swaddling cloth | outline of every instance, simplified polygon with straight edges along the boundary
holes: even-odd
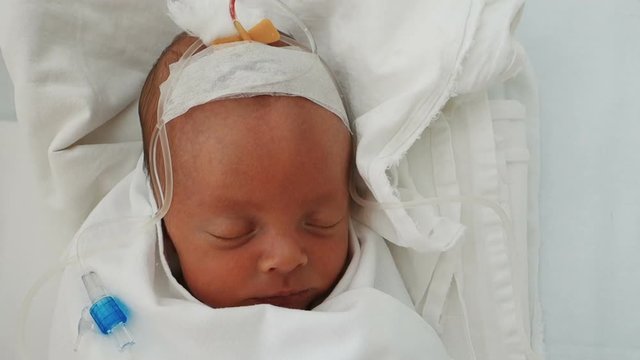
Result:
[[[312,311],[293,310],[267,305],[259,305],[221,309],[214,309],[198,301],[173,278],[162,253],[162,232],[159,225],[136,230],[136,223],[103,221],[116,218],[145,218],[155,210],[141,160],[136,169],[115,188],[96,208],[83,227],[88,238],[84,248],[85,253],[94,255],[86,258],[86,265],[100,274],[106,286],[129,307],[130,315],[129,327],[137,342],[131,350],[134,359],[172,360],[181,358],[193,360],[206,359],[407,359],[449,360],[448,356],[436,333],[414,310],[389,252],[381,238],[367,227],[354,222],[351,228],[352,258],[344,275],[327,299]],[[77,321],[87,301],[86,294],[79,279],[82,271],[76,264],[67,268],[60,285],[60,296],[54,316],[51,343],[50,360],[114,360],[127,358],[113,346],[110,337],[94,332],[84,336],[77,352],[72,351],[77,334]]]
[[[318,55],[293,46],[283,47],[276,47],[254,42],[241,42],[224,45],[211,46],[196,54],[170,66],[170,76],[160,87],[161,93],[166,96],[161,117],[162,121],[166,123],[187,112],[190,108],[215,100],[239,97],[249,97],[263,95],[297,96],[306,98],[336,114],[349,129],[349,124],[346,112],[334,81]]]

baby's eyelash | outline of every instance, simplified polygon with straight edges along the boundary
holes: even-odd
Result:
[[[227,237],[214,234],[215,233],[208,232],[209,235],[218,239],[225,241],[236,241],[243,240],[250,237],[255,234],[257,230],[253,230],[253,231],[240,235],[231,237]]]
[[[315,224],[312,222],[308,222],[310,221],[305,222],[305,225],[321,229],[330,229],[335,227],[340,224],[343,220],[345,218],[340,218],[340,219],[335,222],[335,223],[328,225]]]

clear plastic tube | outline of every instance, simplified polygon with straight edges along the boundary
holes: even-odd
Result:
[[[513,233],[511,220],[504,209],[495,201],[480,197],[460,195],[456,196],[443,196],[431,198],[417,199],[417,200],[382,203],[365,199],[358,194],[354,181],[351,181],[349,187],[350,194],[355,203],[365,208],[370,208],[386,210],[387,209],[399,209],[412,208],[424,206],[433,206],[454,203],[466,203],[488,208],[492,210],[499,218],[503,226],[505,234],[509,242],[513,243],[515,236]]]
[[[317,54],[317,46],[315,40],[312,35],[309,29],[295,13],[285,4],[280,0],[272,0],[275,4],[279,6],[282,11],[288,16],[289,16],[294,23],[303,31],[309,43],[309,48],[312,53]]]
[[[152,188],[156,189],[159,199],[158,209],[149,222],[155,222],[159,221],[165,216],[169,209],[173,195],[173,178],[171,160],[171,153],[166,128],[166,124],[162,118],[164,107],[166,100],[171,94],[173,87],[170,86],[167,92],[161,92],[158,103],[156,127],[153,132],[150,146],[151,166],[151,175],[154,183]],[[198,39],[188,48],[178,61],[175,69],[178,79],[187,64],[189,58],[205,45]],[[160,143],[160,147],[162,154],[164,170],[164,187],[158,174],[157,159],[157,150],[158,140]]]
[[[157,154],[158,134],[158,129],[157,125],[153,130],[151,138],[151,145],[150,149],[151,159],[151,168],[152,184],[154,192],[159,197],[160,203],[164,202],[164,194],[161,187],[159,186],[160,182],[160,177],[158,173],[157,160],[157,156],[154,155]],[[160,208],[160,206],[157,207]]]

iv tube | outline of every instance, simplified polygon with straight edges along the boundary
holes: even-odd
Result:
[[[482,197],[461,195],[453,196],[444,196],[407,201],[401,201],[390,203],[381,203],[365,199],[358,194],[354,181],[350,181],[349,188],[349,192],[355,203],[365,208],[383,209],[392,209],[411,208],[432,205],[437,205],[455,203],[468,203],[488,208],[490,209],[499,217],[504,229],[505,234],[509,242],[513,242],[515,236],[512,229],[511,221],[503,208],[494,201]]]
[[[151,223],[155,223],[161,220],[165,216],[169,209],[173,195],[173,179],[170,148],[166,129],[166,125],[162,119],[164,104],[169,95],[167,92],[161,92],[158,103],[157,116],[157,122],[153,132],[150,144],[151,170],[152,183],[159,196],[158,209],[150,220]],[[191,45],[177,62],[178,66],[176,70],[178,78],[183,70],[187,63],[186,59],[193,55],[199,49],[204,45],[199,39]],[[164,169],[164,186],[162,186],[158,172],[157,155],[158,140],[160,143],[160,147],[162,154]]]

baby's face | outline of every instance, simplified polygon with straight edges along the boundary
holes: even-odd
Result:
[[[289,308],[308,309],[320,302],[332,289],[344,270],[348,252],[350,138],[348,132],[337,116],[302,97],[263,97],[217,101],[194,108],[168,125],[174,173],[174,197],[165,221],[166,229],[177,251],[186,284],[193,295],[201,301],[213,307],[228,307],[266,303]]]

